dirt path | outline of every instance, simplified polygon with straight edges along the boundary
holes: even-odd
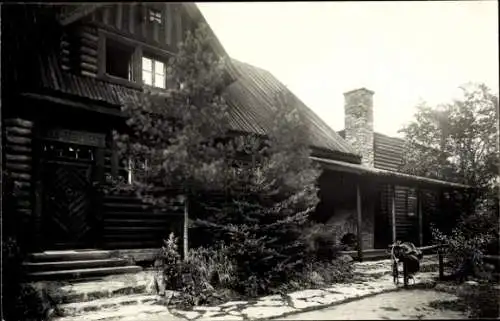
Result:
[[[457,299],[454,295],[430,290],[408,290],[382,294],[333,307],[315,311],[301,313],[282,318],[279,320],[329,320],[384,319],[468,319],[463,312],[448,310],[435,309],[428,305],[434,301],[449,301]]]

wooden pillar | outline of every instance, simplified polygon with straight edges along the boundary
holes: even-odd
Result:
[[[183,252],[184,260],[186,260],[188,255],[188,226],[189,214],[188,216],[189,210],[189,206],[188,199],[186,196],[184,199],[184,209],[183,228]]]
[[[363,259],[363,249],[362,228],[362,210],[361,195],[361,191],[360,182],[357,182],[356,187],[357,212],[357,232],[358,252],[358,256],[360,263]]]
[[[97,189],[93,188],[94,218],[94,228],[93,226],[94,233],[93,242],[94,246],[99,247],[103,246],[103,225],[102,206],[103,200],[101,192]],[[103,184],[104,180],[105,164],[105,151],[104,147],[96,147],[95,158],[96,166],[95,171],[94,182],[99,185]]]
[[[391,217],[392,237],[392,242],[395,243],[397,238],[396,229],[396,202],[395,198],[396,196],[395,185],[390,185],[390,190],[391,190],[390,194],[391,204]]]
[[[418,220],[418,225],[419,241],[419,245],[421,248],[424,244],[423,236],[423,205],[422,198],[423,194],[421,190],[417,190],[417,200]]]
[[[408,285],[409,278],[408,273],[408,261],[405,259],[403,262],[403,273],[404,287],[407,287]]]
[[[111,174],[113,178],[117,178],[119,173],[118,167],[119,169],[119,165],[118,148],[113,134],[112,132],[111,137],[112,154],[111,157]]]

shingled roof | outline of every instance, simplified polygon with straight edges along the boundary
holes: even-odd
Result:
[[[311,146],[339,154],[350,155],[357,155],[355,150],[317,115],[298,98],[282,83],[274,76],[269,72],[260,68],[232,59],[232,65],[236,73],[235,78],[238,79],[227,88],[228,98],[228,102],[231,107],[234,127],[244,131],[265,134],[271,126],[270,120],[273,118],[272,106],[274,102],[274,94],[284,91],[291,96],[290,103],[299,110],[309,130]]]

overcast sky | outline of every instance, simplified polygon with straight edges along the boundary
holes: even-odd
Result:
[[[364,87],[375,91],[374,105],[375,130],[390,135],[396,135],[399,128],[411,119],[418,101],[424,100],[434,104],[448,100],[455,96],[458,86],[469,81],[483,82],[498,92],[499,83],[498,46],[498,1],[491,1],[371,2],[325,2],[197,3],[200,9],[230,56],[270,71],[331,126],[337,131],[344,128],[343,93],[356,88]]]

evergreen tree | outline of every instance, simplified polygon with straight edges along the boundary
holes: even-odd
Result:
[[[210,238],[226,243],[229,255],[238,263],[236,289],[247,294],[256,294],[269,291],[273,286],[286,281],[302,270],[306,244],[301,238],[309,213],[314,210],[318,201],[316,183],[319,173],[318,169],[310,162],[307,129],[301,121],[299,110],[291,108],[295,98],[280,92],[276,96],[274,122],[266,137],[248,134],[236,134],[230,130],[228,107],[224,99],[223,89],[227,86],[224,61],[216,57],[210,49],[210,39],[206,27],[202,26],[187,37],[179,47],[179,53],[169,62],[169,83],[177,85],[164,94],[150,92],[142,94],[137,101],[125,101],[123,109],[129,117],[127,123],[129,131],[116,136],[122,156],[147,160],[147,171],[135,179],[132,185],[119,188],[131,188],[146,201],[164,207],[170,199],[168,191],[174,189],[188,196],[191,204],[189,215],[197,219],[196,225],[209,232]]]
[[[239,181],[224,197],[224,202],[219,202],[209,207],[205,218],[195,222],[204,227],[219,240],[224,240],[228,245],[228,253],[238,263],[237,278],[240,282],[235,286],[239,291],[252,296],[270,291],[292,279],[302,272],[307,254],[307,246],[302,236],[308,221],[309,214],[314,210],[318,202],[316,182],[320,171],[311,163],[306,128],[300,118],[299,110],[290,108],[290,97],[282,93],[277,95],[273,127],[269,132],[262,149],[252,151],[252,161],[239,166]]]

